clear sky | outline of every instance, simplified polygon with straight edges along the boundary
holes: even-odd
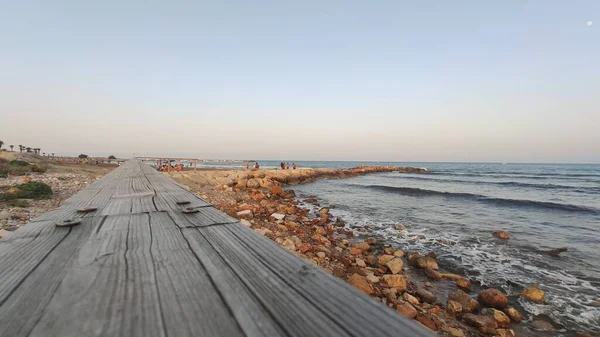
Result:
[[[8,145],[28,145],[59,154],[122,155],[183,155],[196,157],[319,160],[600,162],[600,1],[478,1],[315,1],[115,1],[53,1],[5,0],[0,9],[0,138]]]

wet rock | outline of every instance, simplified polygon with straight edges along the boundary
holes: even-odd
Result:
[[[393,259],[394,259],[394,256],[392,255],[382,255],[378,260],[378,264],[382,266],[385,266],[387,263]]]
[[[338,227],[344,227],[345,225],[345,224],[344,220],[339,217],[337,217],[335,222],[335,226]]]
[[[407,230],[405,229],[407,228],[403,225],[399,225],[395,226],[395,229],[399,231]]]
[[[417,315],[417,311],[412,305],[408,304],[400,304],[395,307],[398,312],[411,319],[414,319]]]
[[[402,295],[403,300],[404,300],[409,303],[413,305],[415,305],[419,304],[419,300],[415,297],[406,292]]]
[[[516,337],[516,336],[515,332],[511,329],[496,329],[496,332],[499,337]]]
[[[281,186],[277,185],[273,185],[270,190],[271,194],[275,195],[279,195],[280,196],[284,194],[283,190],[282,190]]]
[[[382,281],[390,287],[395,288],[399,291],[405,291],[407,287],[407,279],[402,275],[396,275],[386,274],[381,277]]]
[[[494,233],[493,231],[493,236],[495,236],[495,237],[503,240],[507,240],[511,237],[510,236],[507,232],[503,231],[495,231]]]
[[[394,257],[397,257],[402,258],[404,256],[404,252],[401,250],[396,250],[393,254]]]
[[[373,288],[366,278],[360,275],[355,273],[356,274],[352,274],[348,279],[348,282],[355,287],[367,294],[370,295],[374,292]]]
[[[438,280],[442,278],[441,274],[438,272],[430,268],[425,268],[424,270],[427,277],[431,279]]]
[[[358,267],[365,268],[366,266],[366,265],[365,261],[359,258],[357,258],[356,257],[355,262]]]
[[[417,321],[428,328],[434,331],[438,331],[438,327],[434,320],[433,320],[429,317],[425,315],[418,315],[416,318]]]
[[[468,279],[464,278],[461,278],[456,280],[456,285],[460,288],[470,291],[472,290],[472,284]]]
[[[384,249],[384,253],[388,255],[393,255],[394,251],[393,248],[389,247],[385,248]]]
[[[499,328],[505,328],[510,326],[510,319],[504,312],[491,308],[484,308],[486,309],[482,309],[480,313],[487,316],[493,317],[497,324]]]
[[[403,262],[401,258],[393,258],[393,259],[387,262],[386,265],[392,274],[397,274],[401,272],[402,272],[403,266]]]
[[[525,289],[521,294],[522,297],[532,302],[541,303],[545,302],[545,295],[544,291],[540,289],[538,285],[534,285],[530,287]]]
[[[468,324],[479,329],[481,331],[488,334],[492,334],[492,335],[496,333],[497,324],[495,320],[489,316],[469,314],[471,313],[463,315],[463,320]]]
[[[327,218],[329,214],[329,208],[325,207],[324,207],[319,210],[319,214],[321,218]]]
[[[539,251],[542,253],[557,257],[562,253],[566,252],[569,250],[566,248],[555,248],[557,249],[545,250]]]
[[[504,313],[513,321],[518,323],[519,322],[523,319],[523,317],[519,311],[516,308],[509,306],[504,309]]]
[[[463,312],[467,312],[469,313],[479,308],[479,303],[465,292],[458,289],[448,295],[448,299],[458,302],[462,307]]]
[[[412,252],[410,251],[406,253],[407,260],[410,265],[417,265],[417,259],[421,257],[419,253],[417,252]]]
[[[419,267],[424,269],[425,268],[430,268],[434,270],[438,270],[439,268],[437,261],[433,258],[429,256],[423,256],[425,257],[421,257],[417,258],[416,262]]]
[[[448,326],[445,325],[441,327],[441,330],[445,332],[454,337],[463,337],[465,336],[463,331],[461,329]]]
[[[462,305],[459,303],[453,300],[448,300],[446,309],[450,314],[454,314],[454,315],[462,313]]]
[[[552,324],[546,321],[537,319],[539,320],[534,320],[531,324],[532,328],[538,331],[549,332],[551,332],[555,330]]]
[[[363,251],[355,247],[353,247],[351,248],[349,253],[352,255],[361,255]]]
[[[434,303],[437,301],[437,297],[430,292],[422,288],[418,290],[416,295],[423,301],[427,303],[433,304]]]
[[[508,298],[497,289],[487,289],[479,293],[478,299],[481,303],[494,308],[501,309],[505,308],[508,302]]]

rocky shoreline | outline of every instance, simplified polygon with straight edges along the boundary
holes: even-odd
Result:
[[[525,319],[517,308],[509,306],[506,294],[497,289],[485,289],[475,296],[469,294],[472,290],[471,281],[461,275],[440,272],[435,253],[421,254],[392,248],[372,237],[365,238],[346,226],[343,219],[331,216],[329,209],[335,205],[320,207],[316,198],[310,198],[302,201],[318,208],[316,213],[302,206],[292,190],[283,190],[284,185],[308,182],[321,178],[342,178],[364,174],[382,172],[422,172],[422,169],[389,167],[362,167],[348,170],[323,169],[246,171],[242,170],[218,171],[205,171],[194,174],[183,172],[170,174],[175,180],[231,216],[240,219],[242,223],[331,274],[343,279],[381,303],[414,320],[443,336],[515,336],[514,325]],[[521,296],[533,302],[544,302],[544,291],[534,286],[525,290]],[[452,285],[442,297],[434,290],[438,282]],[[540,329],[552,329],[539,322]]]

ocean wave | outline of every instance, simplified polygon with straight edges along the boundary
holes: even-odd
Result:
[[[428,177],[422,175],[414,176],[407,174],[391,176],[389,177],[395,178],[430,181],[452,183],[461,183],[479,185],[494,185],[514,187],[522,187],[542,189],[556,189],[573,190],[577,192],[596,194],[600,191],[598,188],[555,184],[541,184],[518,182],[508,182],[504,181],[500,182],[490,181],[472,180],[450,179],[443,179]]]
[[[547,180],[554,179],[569,180],[593,182],[600,182],[600,175],[588,174],[560,174],[538,173],[501,172],[495,171],[479,171],[471,173],[461,173],[442,171],[431,171],[421,174],[428,175],[457,176],[472,177],[510,178],[523,178],[539,180]]]
[[[600,214],[600,210],[593,208],[569,204],[551,202],[520,199],[496,198],[477,194],[454,192],[448,192],[408,187],[400,187],[381,185],[367,185],[353,184],[353,186],[394,193],[411,196],[439,196],[451,198],[457,198],[466,199],[489,203],[504,206],[548,209],[553,210],[559,210],[573,212],[578,212],[596,214]]]

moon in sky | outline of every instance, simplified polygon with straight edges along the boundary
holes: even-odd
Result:
[[[587,21],[586,24],[588,26],[592,26],[592,21]]]

